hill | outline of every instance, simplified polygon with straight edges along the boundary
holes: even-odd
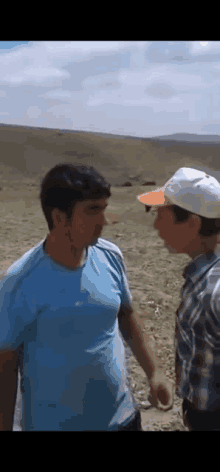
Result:
[[[149,138],[140,138],[101,133],[96,133],[81,131],[52,129],[13,125],[0,124],[0,173],[8,178],[16,176],[34,177],[38,180],[50,168],[58,163],[64,162],[81,163],[93,166],[102,173],[112,186],[119,186],[128,180],[134,185],[139,185],[146,180],[155,180],[158,185],[163,184],[180,166],[193,166],[206,171],[208,170],[220,180],[220,161],[219,157],[220,137],[207,135],[204,142],[202,136],[182,134]],[[197,136],[199,141],[194,140],[193,136]],[[183,136],[184,141],[178,139]]]
[[[155,137],[152,139],[167,140],[171,140],[185,143],[186,142],[205,143],[220,143],[220,135],[202,135],[186,133],[176,133],[176,134],[161,136]]]
[[[28,250],[45,238],[48,233],[48,228],[40,206],[38,183],[47,169],[60,162],[76,162],[92,165],[99,170],[113,186],[112,195],[106,215],[108,223],[103,229],[101,237],[115,243],[123,253],[133,305],[143,323],[142,329],[148,335],[150,347],[154,350],[159,361],[166,363],[166,374],[170,382],[175,386],[175,356],[173,343],[175,330],[176,310],[180,302],[180,290],[183,283],[182,272],[190,258],[184,254],[171,256],[153,226],[154,216],[145,212],[143,206],[137,202],[136,195],[150,187],[140,187],[142,180],[155,180],[159,186],[181,166],[190,165],[199,168],[212,167],[211,173],[215,174],[215,169],[220,175],[219,150],[219,143],[181,142],[170,137],[138,138],[130,136],[120,136],[104,133],[90,133],[82,131],[38,128],[1,124],[0,129],[0,173],[1,177],[0,208],[0,275]],[[149,408],[150,387],[146,375],[135,357],[126,347],[126,363],[130,364],[128,379],[141,414],[144,431],[182,431],[187,429],[183,423],[182,414],[182,400],[175,395],[173,408],[165,413],[153,407]],[[19,380],[13,430],[20,430],[20,419],[22,415],[21,388]],[[115,188],[127,180],[133,183],[133,187]]]

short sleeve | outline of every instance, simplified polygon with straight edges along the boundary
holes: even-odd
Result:
[[[210,302],[210,307],[214,316],[219,324],[220,320],[220,295],[219,290],[220,282],[219,280],[218,287],[215,287],[215,289],[212,294]]]
[[[119,263],[120,267],[121,283],[121,306],[125,306],[128,308],[132,308],[132,295],[130,290],[128,277],[127,270],[122,253],[118,258]]]
[[[7,350],[17,349],[23,341],[24,333],[23,306],[23,302],[22,297],[19,291],[11,290],[11,281],[8,279],[0,282],[0,350]]]

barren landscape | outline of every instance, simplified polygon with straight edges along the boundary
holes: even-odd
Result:
[[[213,173],[219,171],[218,167],[219,145],[207,147],[199,146],[192,148],[176,144],[167,148],[153,142],[128,138],[95,136],[91,133],[60,133],[56,130],[43,130],[9,127],[0,127],[0,219],[1,223],[0,240],[0,267],[1,273],[15,261],[47,235],[48,229],[39,201],[39,187],[42,177],[50,167],[60,162],[79,162],[95,166],[111,184],[112,194],[106,214],[109,224],[105,227],[101,236],[117,244],[123,253],[135,310],[140,314],[143,321],[143,329],[147,331],[159,358],[165,360],[167,377],[175,384],[174,362],[174,337],[175,313],[180,301],[180,289],[183,283],[182,270],[189,261],[189,257],[182,255],[170,255],[153,228],[153,216],[147,213],[137,200],[135,196],[156,187],[143,187],[142,183],[147,180],[155,180],[157,186],[162,184],[180,167],[185,165],[211,168]],[[173,410],[164,412],[148,406],[149,387],[146,375],[126,346],[130,377],[130,384],[141,411],[143,431],[182,431],[187,430],[182,421],[182,401],[175,396]],[[20,400],[19,390],[14,422],[14,430],[19,430]],[[131,186],[121,187],[127,181],[131,182]]]

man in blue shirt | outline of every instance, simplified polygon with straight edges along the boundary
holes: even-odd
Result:
[[[185,253],[192,259],[185,269],[183,275],[185,281],[181,293],[181,305],[177,311],[175,340],[176,348],[176,394],[183,399],[183,421],[190,431],[209,431],[220,430],[220,254],[216,252],[220,230],[220,183],[213,177],[201,171],[190,168],[181,168],[174,175],[161,189],[138,196],[139,202],[157,210],[154,225],[169,252],[177,254]]]
[[[17,370],[19,365],[21,373],[22,413],[22,431],[106,431],[141,430],[140,415],[126,380],[125,354],[121,336],[127,341],[149,380],[151,393],[150,400],[154,407],[169,409],[173,404],[172,388],[164,373],[166,366],[160,366],[149,347],[146,334],[142,334],[140,320],[133,313],[131,297],[122,253],[117,246],[101,238],[102,229],[106,222],[104,213],[110,193],[109,186],[101,175],[92,168],[67,164],[60,164],[49,171],[42,182],[40,196],[42,208],[49,227],[49,235],[9,267],[0,284],[0,383],[5,387],[0,390],[0,430],[12,429],[13,414],[17,385]]]

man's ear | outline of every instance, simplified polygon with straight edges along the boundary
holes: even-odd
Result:
[[[65,216],[58,208],[54,208],[52,211],[51,215],[53,220],[54,226],[56,227],[58,222],[58,224],[65,220]]]

